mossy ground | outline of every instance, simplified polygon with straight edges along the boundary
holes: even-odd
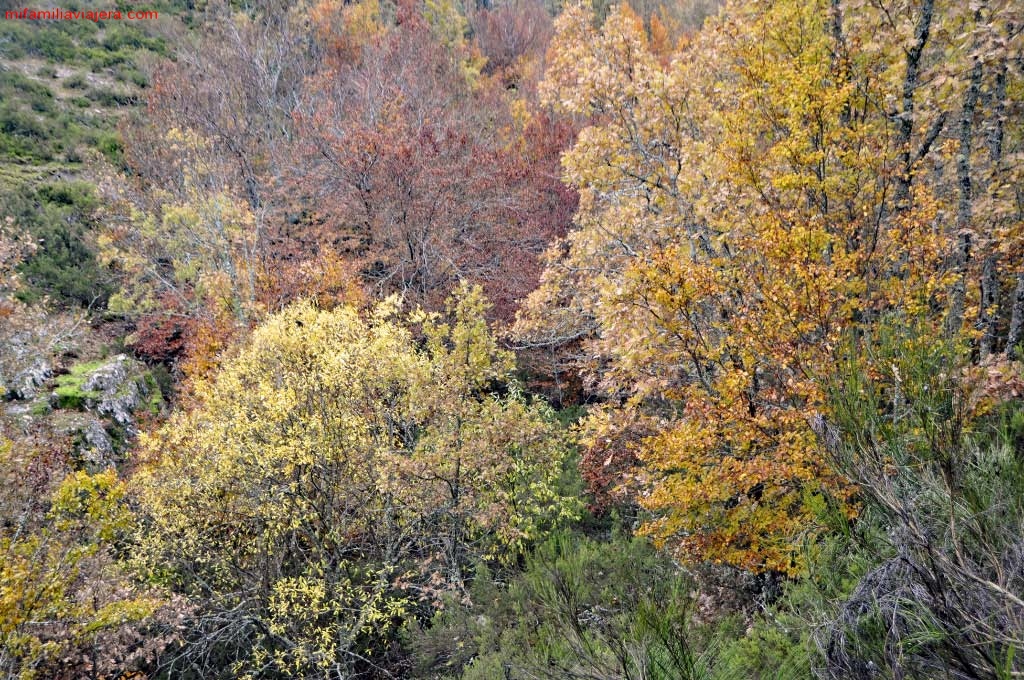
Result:
[[[85,390],[84,384],[89,374],[105,364],[104,360],[96,360],[75,365],[70,368],[68,373],[57,377],[56,382],[57,386],[54,391],[56,398],[56,408],[82,410],[90,400],[96,400],[102,396],[100,392],[93,390]]]

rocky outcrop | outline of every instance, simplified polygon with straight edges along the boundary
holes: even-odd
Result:
[[[56,370],[46,358],[38,357],[33,362],[21,361],[22,367],[0,391],[0,397],[6,396],[6,401],[0,400],[0,419],[7,425],[26,433],[48,432],[53,441],[65,441],[71,446],[68,450],[76,464],[91,472],[119,465],[124,451],[138,431],[137,418],[141,410],[156,414],[163,406],[163,396],[154,377],[145,365],[122,353],[112,357],[90,361],[79,361],[65,368]]]
[[[95,409],[99,414],[110,417],[113,421],[127,430],[129,435],[135,435],[135,425],[133,414],[145,401],[150,388],[140,376],[140,366],[122,353],[114,357],[107,363],[89,373],[82,383],[83,392],[100,395],[95,399]]]
[[[8,389],[8,398],[18,400],[32,400],[53,376],[53,369],[49,362],[44,359],[37,359],[26,368],[14,376]]]

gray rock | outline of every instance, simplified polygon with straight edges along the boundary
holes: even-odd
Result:
[[[38,393],[40,388],[53,377],[53,371],[48,361],[44,359],[37,359],[27,368],[16,375],[12,381],[10,393],[13,398],[20,400],[26,400],[33,399]]]
[[[130,436],[137,434],[132,413],[143,403],[147,391],[144,384],[135,374],[139,367],[124,354],[115,356],[107,363],[90,373],[82,385],[86,391],[100,392],[101,396],[97,401],[95,408],[98,413],[111,418],[125,429]]]
[[[111,359],[105,364],[94,370],[88,375],[83,383],[83,390],[105,392],[115,390],[127,380],[131,361],[125,354],[119,354]]]
[[[87,470],[92,474],[114,466],[116,462],[113,443],[102,424],[97,420],[91,420],[81,428],[82,442],[79,451]]]

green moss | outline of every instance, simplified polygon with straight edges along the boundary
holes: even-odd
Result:
[[[57,398],[56,408],[65,409],[83,409],[88,401],[100,399],[102,392],[84,389],[84,384],[89,374],[105,364],[104,360],[98,360],[72,366],[67,374],[56,377],[57,388],[53,391]]]
[[[158,415],[161,411],[165,402],[161,388],[158,380],[151,370],[141,376],[148,396],[146,403],[146,407],[149,412],[154,415]]]
[[[64,385],[56,388],[54,392],[57,398],[56,408],[65,409],[74,409],[79,410],[84,409],[87,402],[99,398],[100,393],[91,391],[82,390],[80,386],[76,385]]]
[[[40,400],[32,403],[30,410],[30,414],[37,417],[44,416],[53,410],[47,400]]]

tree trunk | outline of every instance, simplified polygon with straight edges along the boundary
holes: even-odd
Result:
[[[982,273],[981,286],[981,306],[979,312],[978,326],[982,333],[980,348],[982,359],[995,351],[998,336],[999,310],[1001,304],[999,285],[999,256],[992,239],[990,237]],[[1005,58],[1000,62],[995,79],[993,110],[993,122],[989,130],[988,143],[991,167],[989,192],[992,193],[991,185],[995,185],[997,193],[1003,145],[1005,108],[1006,106],[1007,66]]]
[[[963,321],[966,291],[967,267],[971,257],[972,240],[971,221],[972,215],[973,187],[971,173],[971,163],[972,141],[976,108],[981,86],[982,72],[982,63],[976,57],[971,71],[970,84],[966,91],[960,120],[959,139],[959,151],[957,159],[957,172],[959,196],[956,225],[958,247],[955,255],[954,266],[957,277],[950,295],[950,305],[945,321],[946,336],[952,336],[960,331]]]
[[[915,28],[914,43],[906,53],[906,69],[902,91],[902,110],[897,116],[897,126],[896,143],[900,167],[897,174],[894,200],[897,213],[909,211],[911,204],[911,188],[915,158],[911,151],[911,141],[915,119],[915,93],[919,86],[919,74],[922,54],[929,37],[934,11],[934,0],[924,0],[918,22]]]

